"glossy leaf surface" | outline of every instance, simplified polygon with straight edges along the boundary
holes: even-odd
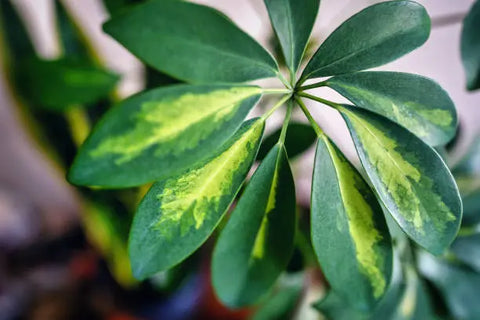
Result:
[[[280,43],[287,66],[293,73],[297,70],[302,58],[319,9],[320,0],[264,0],[267,7],[271,22]]]
[[[430,30],[430,19],[425,9],[418,3],[411,1],[389,1],[373,5],[356,14],[346,21],[330,35],[320,47],[312,58],[303,72],[302,79],[314,78],[349,73],[379,66],[394,60],[406,54],[420,46],[427,40]]]
[[[254,303],[266,294],[280,274],[286,267],[293,251],[296,222],[296,210],[294,182],[283,145],[277,144],[269,153],[260,165],[247,186],[224,230],[220,235],[213,254],[212,267],[212,281],[217,294],[223,303],[231,307],[238,307]]]
[[[464,20],[461,38],[461,53],[467,80],[467,86],[468,90],[474,90],[480,88],[480,11],[480,1],[477,0],[473,5]]]
[[[90,64],[67,59],[51,60],[46,60],[32,59],[21,65],[19,86],[24,94],[33,104],[55,111],[64,111],[73,105],[84,104],[89,104],[107,96],[113,89],[118,80],[118,76],[109,72],[93,66]]]
[[[403,126],[431,145],[441,145],[446,143],[455,135],[457,126],[457,116],[454,104],[446,92],[432,80],[413,74],[390,72],[361,72],[352,74],[337,76],[326,81],[327,85],[348,99],[356,106],[369,110],[385,117]]]
[[[284,145],[287,152],[289,158],[291,159],[301,154],[306,151],[309,147],[313,145],[316,140],[316,134],[310,125],[302,123],[297,123],[293,122],[288,125],[288,130],[286,136]],[[274,147],[278,140],[281,132],[281,127],[263,139],[257,158],[259,160],[264,159],[268,152]]]
[[[269,53],[254,40],[236,26],[225,16],[212,8],[184,1],[170,0],[154,0],[136,6],[122,12],[104,25],[104,30],[138,57],[149,65],[176,78],[189,82],[241,82],[263,78],[274,77],[278,71],[276,63]]]
[[[454,239],[460,225],[462,213],[462,205],[454,179],[443,161],[435,151],[407,130],[386,119],[367,111],[344,105],[341,110],[343,116],[346,121],[362,163],[378,195],[399,225],[413,240],[433,253],[438,254],[444,251]]]
[[[186,169],[210,155],[235,132],[251,109],[260,98],[261,89],[254,86],[202,85],[175,85],[145,92],[127,99],[109,111],[95,128],[78,154],[69,176],[70,181],[76,184],[114,187],[138,185],[172,175]]]
[[[179,175],[154,184],[138,207],[130,233],[129,250],[133,273],[139,279],[145,278],[159,271],[168,269],[183,260],[200,246],[212,232],[234,199],[242,184],[255,158],[264,126],[264,121],[259,119],[246,122],[232,138],[213,156],[201,164]]]
[[[373,193],[361,176],[331,141],[327,137],[322,137],[318,140],[314,169],[312,188],[312,204],[311,223],[312,243],[323,271],[333,290],[355,309],[367,311],[372,309],[377,302],[382,298],[388,287],[392,268],[392,254],[391,241],[383,213]]]

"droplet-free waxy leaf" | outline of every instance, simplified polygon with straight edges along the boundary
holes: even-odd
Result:
[[[468,90],[480,89],[480,11],[480,1],[477,0],[472,7],[464,20],[461,38],[461,52],[464,68],[466,73]]]
[[[264,0],[267,7],[271,22],[274,29],[279,40],[286,63],[290,70],[295,73],[300,63],[302,58],[319,9],[320,0]]]
[[[253,86],[202,85],[174,85],[145,92],[127,99],[109,111],[95,128],[79,152],[69,175],[69,180],[75,184],[111,187],[133,186],[157,180],[167,175],[173,175],[208,157],[216,149],[232,136],[261,95],[261,88]]]
[[[457,117],[454,104],[446,92],[432,80],[413,74],[390,72],[361,72],[352,74],[337,76],[326,81],[327,86],[335,90],[348,99],[355,105],[381,115],[403,126],[431,145],[442,145],[448,142],[455,134],[457,126]]]
[[[430,19],[425,9],[418,3],[411,1],[389,1],[373,5],[356,14],[346,21],[329,36],[314,55],[303,72],[302,81],[306,79],[343,74],[367,69],[382,65],[394,60],[406,54],[420,46],[427,40],[430,30]]]
[[[19,72],[20,79],[19,84],[20,88],[25,96],[34,104],[53,111],[64,111],[73,105],[89,104],[107,96],[113,89],[118,80],[118,76],[87,63],[67,59],[49,60],[31,59],[21,65]]]
[[[454,179],[440,156],[430,147],[406,129],[386,119],[368,111],[349,106],[343,106],[340,110],[348,126],[361,161],[380,199],[402,229],[416,242],[434,254],[440,254],[448,247],[455,237],[460,225],[462,213],[462,207],[460,197]]]
[[[229,141],[224,144],[216,154],[201,164],[181,174],[157,183],[153,185],[139,206],[132,225],[129,242],[129,252],[134,276],[139,279],[143,279],[159,271],[168,269],[183,260],[200,246],[212,232],[234,199],[242,184],[255,158],[264,127],[264,121],[260,119],[247,121]]]
[[[212,8],[184,1],[172,0],[155,0],[138,5],[115,16],[104,25],[104,30],[147,64],[169,75],[181,80],[198,83],[215,82],[243,82],[251,80],[276,76],[278,69],[276,63],[269,53],[254,40],[236,26],[225,16]]]
[[[296,211],[294,183],[283,144],[277,144],[269,153],[255,173],[246,188],[225,228],[220,235],[213,254],[212,265],[212,281],[219,298],[227,305],[231,307],[238,307],[253,304],[266,294],[280,274],[286,267],[293,250],[296,224]]]
[[[390,237],[382,210],[370,188],[356,170],[327,137],[320,137],[317,146],[312,186],[312,204],[311,223],[312,243],[323,271],[333,290],[346,300],[347,304],[359,310],[368,311],[382,298],[389,284],[392,267],[392,251]]]
[[[316,134],[310,125],[301,123],[292,122],[288,125],[288,129],[284,143],[289,159],[291,159],[305,152],[316,140]],[[280,128],[264,138],[261,145],[257,156],[257,160],[262,160],[274,146],[277,142],[281,133],[281,128]]]

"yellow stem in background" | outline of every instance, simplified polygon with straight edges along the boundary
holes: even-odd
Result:
[[[82,106],[75,105],[68,108],[65,112],[65,117],[68,123],[71,130],[72,137],[77,147],[81,145],[87,137],[90,131],[90,120],[89,120],[86,112]]]

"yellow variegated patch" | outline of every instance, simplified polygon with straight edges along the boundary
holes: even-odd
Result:
[[[266,212],[264,216],[259,230],[255,240],[252,252],[252,258],[256,259],[260,259],[264,257],[265,253],[266,242],[268,226],[268,222],[269,214],[275,209],[276,199],[276,194],[278,182],[278,172],[277,167],[274,173],[267,203]]]
[[[349,230],[355,247],[356,255],[362,271],[368,278],[373,289],[374,298],[379,298],[384,294],[386,287],[386,282],[381,267],[383,264],[383,259],[376,251],[376,247],[383,238],[376,228],[373,219],[373,211],[370,205],[365,199],[364,195],[359,191],[368,188],[365,183],[359,175],[344,157],[340,157],[335,149],[328,140],[328,138],[324,138],[326,144],[334,164],[343,201],[343,206],[347,215]]]
[[[342,111],[348,118],[360,140],[370,163],[374,166],[384,186],[405,219],[414,225],[418,233],[423,234],[424,232],[423,227],[425,222],[432,222],[439,231],[443,231],[448,222],[456,220],[456,217],[433,188],[433,181],[428,177],[422,175],[415,165],[417,156],[413,154],[400,153],[397,149],[397,142],[388,137],[383,131],[378,129],[369,122],[364,120],[351,111],[343,108]],[[419,192],[424,193],[428,190],[428,203],[422,202],[419,197]],[[434,211],[434,215],[427,214]]]
[[[159,156],[167,154],[178,155],[194,147],[217,128],[212,122],[222,122],[227,121],[235,114],[235,110],[240,107],[243,100],[261,93],[261,88],[247,86],[216,90],[206,93],[187,93],[174,98],[157,101],[150,101],[143,104],[139,113],[137,113],[134,120],[136,124],[133,129],[121,135],[109,137],[102,141],[97,148],[91,151],[90,155],[94,158],[112,154],[117,156],[116,163],[120,164],[131,161],[153,146],[159,145],[155,151],[155,155]],[[193,134],[185,135],[185,139],[177,139],[187,132],[190,127],[200,124],[208,120],[208,125],[203,126]]]
[[[263,120],[258,120],[229,148],[214,158],[202,167],[190,170],[179,177],[173,178],[166,181],[161,194],[157,196],[159,203],[160,219],[154,222],[154,228],[158,230],[167,238],[172,237],[174,229],[180,221],[180,233],[182,237],[193,227],[197,229],[201,228],[209,213],[219,211],[218,206],[223,196],[232,192],[232,182],[238,168],[251,157],[251,150],[262,134],[263,128]]]
[[[363,97],[363,101],[369,103],[369,109],[373,110],[387,117],[408,129],[421,138],[427,138],[432,132],[434,126],[438,126],[447,129],[452,126],[454,120],[451,111],[443,109],[426,109],[425,106],[414,101],[406,101],[399,105],[395,103],[390,99],[384,97],[378,93],[360,89],[355,86],[342,83],[341,87],[356,95]]]

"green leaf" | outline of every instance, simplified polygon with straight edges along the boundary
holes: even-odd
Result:
[[[145,2],[147,0],[103,0],[103,3],[105,7],[110,14],[114,14],[121,11],[122,10],[130,5],[137,3]]]
[[[326,85],[335,90],[348,99],[357,106],[371,111],[383,116],[403,126],[431,145],[442,145],[448,142],[455,135],[457,126],[457,116],[454,104],[446,92],[432,80],[417,75],[393,72],[360,72],[351,74],[334,77],[326,81]]]
[[[90,185],[110,187],[135,186],[179,173],[207,157],[233,135],[253,106],[259,101],[262,92],[260,88],[254,86],[205,85],[174,85],[149,91],[133,96],[108,112],[95,128],[79,152],[69,175],[69,181],[79,185]]]
[[[458,178],[462,178],[464,177],[472,179],[474,178],[479,179],[480,177],[480,135],[477,135],[473,140],[472,144],[469,147],[466,153],[458,163],[454,167],[452,171],[454,175]]]
[[[455,257],[479,273],[480,273],[480,233],[473,233],[475,234],[463,235],[456,238],[451,247],[451,250]]]
[[[330,320],[383,320],[387,319],[392,320],[430,320],[435,319],[434,313],[427,293],[424,285],[417,275],[411,272],[407,272],[406,280],[403,276],[392,284],[386,294],[373,313],[369,314],[355,310],[346,305],[344,300],[333,292],[329,292],[325,298],[313,306],[323,313]]]
[[[346,21],[329,36],[316,52],[305,69],[301,78],[302,82],[307,79],[349,73],[379,66],[394,60],[406,54],[420,46],[427,40],[430,30],[430,19],[425,9],[418,3],[411,1],[390,1],[373,5],[356,14]]]
[[[435,151],[407,130],[386,119],[367,111],[349,106],[343,106],[340,110],[347,123],[361,161],[379,197],[402,229],[416,242],[434,254],[440,254],[453,240],[457,233],[461,222],[462,208],[460,197],[454,179],[443,161]]]
[[[438,288],[452,314],[452,319],[473,320],[477,320],[480,313],[480,305],[478,302],[478,290],[480,287],[480,274],[471,271],[449,263],[443,260],[438,259],[426,253],[422,253],[419,258],[419,267],[422,274]]]
[[[242,184],[255,158],[264,127],[264,120],[259,119],[246,122],[229,141],[224,144],[216,154],[201,164],[179,175],[154,184],[139,206],[132,225],[129,242],[129,252],[134,276],[139,279],[143,279],[159,271],[170,268],[184,259],[199,247],[213,231],[234,199]]]
[[[473,5],[463,22],[463,27],[461,37],[461,54],[467,80],[467,89],[470,90],[480,89],[480,32],[479,34],[480,26],[480,1],[477,0]]]
[[[368,313],[362,312],[352,308],[352,307],[345,302],[345,300],[338,295],[333,291],[329,291],[325,297],[313,305],[314,308],[319,311],[329,320],[368,320],[369,318]]]
[[[123,11],[104,25],[104,30],[142,60],[153,67],[174,77],[189,82],[242,82],[262,78],[274,77],[278,72],[278,68],[273,58],[254,40],[235,25],[225,16],[212,8],[188,2],[173,0],[155,0],[134,7],[129,10]]]
[[[319,9],[320,0],[264,0],[267,7],[271,22],[280,43],[285,61],[290,70],[295,73],[299,66],[302,58]]]
[[[60,0],[55,0],[54,3],[56,14],[57,27],[60,43],[59,43],[63,50],[62,54],[67,57],[72,57],[79,58],[85,61],[93,62],[89,50],[85,35],[81,31],[79,27],[72,18],[67,10]]]
[[[292,122],[288,125],[288,129],[285,140],[285,148],[287,152],[289,158],[291,159],[301,154],[307,150],[316,140],[316,134],[310,125],[301,123]],[[281,127],[263,139],[259,152],[257,156],[257,160],[261,160],[264,159],[268,152],[272,149],[279,139],[281,132]]]
[[[468,226],[474,225],[475,224],[480,223],[480,189],[465,195],[462,200],[464,212],[463,213],[462,224]]]
[[[0,3],[0,26],[1,42],[0,44],[4,58],[7,58],[9,63],[14,64],[27,57],[29,58],[37,56],[32,42],[23,22],[15,9],[12,5],[11,0],[2,0]]]
[[[72,106],[78,104],[89,104],[95,102],[101,98],[106,97],[113,89],[118,80],[118,76],[107,71],[95,67],[90,64],[68,59],[50,60],[31,59],[23,64],[19,72],[20,79],[19,84],[24,95],[33,103],[38,106],[54,111],[63,111]]]
[[[304,278],[304,273],[299,273],[301,274],[286,275],[284,279],[290,283],[283,284],[280,289],[257,310],[251,320],[288,320],[292,319],[292,314],[302,293]]]
[[[317,146],[312,186],[312,207],[311,211],[312,243],[323,271],[333,290],[346,300],[348,304],[359,310],[369,311],[383,296],[388,287],[392,269],[392,253],[391,240],[382,210],[373,193],[361,176],[330,140],[325,137],[320,137]]]
[[[251,179],[225,228],[222,232],[215,247],[212,262],[212,282],[217,294],[223,303],[231,307],[239,307],[255,303],[268,292],[280,274],[286,267],[293,251],[296,222],[296,208],[294,183],[283,144],[277,144],[269,153],[263,161]]]

